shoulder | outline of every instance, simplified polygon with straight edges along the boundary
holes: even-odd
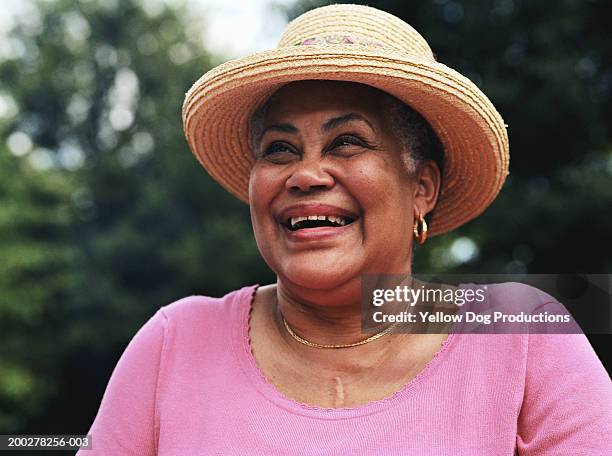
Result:
[[[227,312],[233,305],[238,304],[254,292],[255,286],[248,286],[237,290],[232,291],[221,297],[214,297],[203,295],[193,295],[181,298],[166,305],[161,307],[161,312],[168,318],[188,318],[204,314],[210,314]]]
[[[519,327],[524,348],[523,354],[525,361],[526,387],[532,396],[540,393],[549,396],[555,396],[554,391],[565,388],[572,390],[579,387],[586,378],[591,386],[584,394],[584,399],[599,400],[604,397],[607,404],[612,405],[612,387],[605,369],[584,333],[571,317],[569,323],[546,323],[530,322]],[[507,282],[487,285],[489,301],[492,310],[500,309],[509,314],[518,315],[523,312],[532,315],[570,315],[564,305],[551,295],[533,286],[515,282]],[[513,332],[517,328],[502,325],[495,326],[499,332]],[[558,384],[561,377],[564,385]]]
[[[495,327],[500,332],[556,333],[582,333],[581,328],[567,309],[564,304],[548,293],[533,286],[517,282],[508,282],[504,283],[487,284],[485,293],[486,297],[484,305],[486,310],[503,315]]]
[[[463,284],[459,287],[466,290],[472,290],[474,295],[479,295],[468,300],[466,308],[471,310],[484,312],[496,309],[506,309],[518,311],[532,311],[544,307],[556,307],[564,309],[562,305],[556,298],[534,286],[518,282],[503,282],[501,283],[488,283],[484,284],[468,283]]]
[[[226,322],[236,317],[237,313],[249,306],[252,298],[257,288],[257,285],[243,287],[243,288],[232,291],[221,297],[213,297],[201,295],[194,295],[182,298],[160,308],[159,312],[171,327],[196,327],[202,329],[208,326],[216,326],[222,322]]]
[[[506,303],[516,303],[522,305],[528,303],[532,305],[544,305],[558,302],[553,296],[537,288],[530,285],[518,282],[504,282],[504,283],[487,284],[488,297],[493,301],[502,301]]]
[[[529,334],[528,340],[526,373],[522,405],[518,421],[517,442],[521,454],[611,454],[612,442],[609,436],[612,431],[612,383],[604,367],[584,334]]]

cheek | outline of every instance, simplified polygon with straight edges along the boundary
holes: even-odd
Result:
[[[411,218],[413,201],[412,197],[413,183],[403,170],[382,157],[374,157],[362,161],[347,169],[346,178],[347,188],[359,201],[365,216],[365,235],[371,240],[375,240],[381,243],[388,243],[407,242],[407,238],[411,232]]]
[[[345,177],[348,189],[355,194],[363,204],[365,211],[367,205],[370,210],[379,209],[389,205],[394,208],[388,215],[400,211],[410,193],[410,181],[396,163],[392,162],[389,157],[372,155],[356,161],[346,168]]]
[[[251,207],[252,216],[261,216],[268,211],[271,202],[278,193],[282,183],[272,170],[263,166],[256,164],[251,171],[249,182],[249,203]]]
[[[253,231],[258,248],[265,260],[269,261],[271,248],[277,235],[276,230],[277,229],[276,222],[271,212],[272,202],[282,188],[282,181],[275,177],[276,174],[270,170],[256,164],[253,168],[250,176],[249,185],[249,198],[250,212]]]

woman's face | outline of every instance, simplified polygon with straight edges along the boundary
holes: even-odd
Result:
[[[252,222],[258,247],[268,265],[276,272],[280,280],[311,289],[327,289],[341,286],[363,274],[406,273],[410,267],[414,205],[417,188],[414,176],[408,175],[400,159],[401,143],[393,134],[384,111],[386,104],[380,93],[366,86],[344,82],[303,81],[284,86],[272,98],[265,117],[257,161],[251,172],[249,194]]]

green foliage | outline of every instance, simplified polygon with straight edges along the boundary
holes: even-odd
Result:
[[[166,7],[157,14],[148,14],[136,0],[118,2],[58,1],[41,3],[11,32],[10,43],[16,51],[0,61],[0,95],[6,116],[0,118],[0,332],[0,429],[4,432],[86,432],[116,359],[138,327],[161,306],[190,294],[219,295],[250,283],[274,280],[258,254],[251,232],[247,207],[234,199],[209,178],[188,149],[182,133],[180,111],[184,94],[194,80],[212,65],[198,37],[187,33],[185,12]]]
[[[2,339],[0,356],[0,429],[12,432],[24,426],[28,414],[39,413],[49,395],[53,393],[54,385],[48,380],[57,374],[53,359],[62,355],[51,342],[61,340],[61,335],[51,333],[60,328],[53,327],[55,312],[62,313],[67,309],[66,299],[77,278],[72,263],[77,252],[71,241],[70,180],[60,172],[39,172],[27,167],[24,162],[8,154],[6,148],[0,148],[0,258],[0,332]]]

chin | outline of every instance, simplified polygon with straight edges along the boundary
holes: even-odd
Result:
[[[360,277],[359,268],[341,265],[337,262],[321,261],[301,261],[296,259],[284,262],[281,268],[277,272],[279,277],[293,284],[304,288],[321,290],[328,289],[335,289],[345,284],[352,279]]]

